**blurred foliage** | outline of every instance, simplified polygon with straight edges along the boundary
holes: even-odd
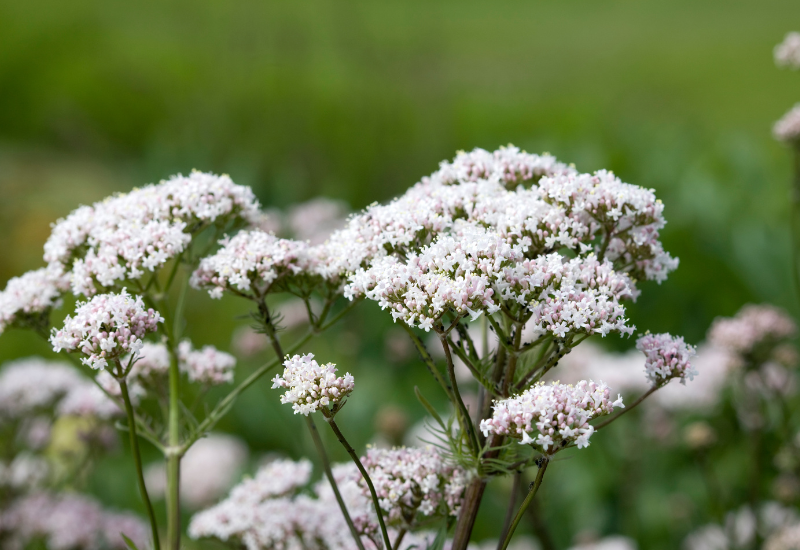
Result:
[[[252,186],[264,205],[282,207],[320,195],[347,200],[354,209],[396,196],[459,149],[493,148],[510,142],[534,152],[548,151],[586,171],[607,167],[629,182],[656,189],[666,206],[665,248],[681,259],[681,268],[663,285],[648,284],[629,313],[641,330],[672,331],[698,343],[714,316],[733,314],[743,303],[768,301],[798,313],[797,297],[790,284],[788,216],[789,154],[770,138],[770,124],[800,98],[797,76],[774,68],[771,48],[800,23],[800,4],[795,0],[672,1],[628,0],[556,2],[390,1],[101,2],[96,0],[0,2],[0,282],[41,264],[41,248],[52,221],[84,203],[192,168],[229,173],[237,183]],[[643,549],[675,548],[686,532],[714,515],[698,485],[701,474],[691,453],[672,452],[634,432],[641,426],[631,418],[627,428],[617,427],[570,460],[556,463],[542,493],[542,508],[560,548],[578,531],[617,532],[637,537]],[[373,304],[362,304],[358,314],[308,349],[354,373],[359,387],[341,417],[359,449],[371,439],[377,409],[391,403],[406,409],[413,424],[425,413],[412,397],[414,384],[431,396],[437,393],[415,356],[393,357],[384,346],[391,323]],[[254,450],[313,456],[310,440],[296,436],[300,425],[263,380],[244,395],[220,428],[243,435]],[[191,338],[228,349],[234,325],[246,324],[244,304],[230,300],[213,302],[198,293],[189,312]],[[129,460],[123,453],[102,462],[92,476],[90,488],[108,504],[140,510]],[[33,335],[11,332],[0,339],[0,360],[50,351]],[[476,538],[492,537],[506,507],[502,486],[485,500]],[[740,469],[735,448],[713,457],[721,478]],[[241,376],[261,363],[255,359],[241,362]],[[624,350],[632,342],[613,339],[606,344]],[[331,444],[336,459],[346,458]]]

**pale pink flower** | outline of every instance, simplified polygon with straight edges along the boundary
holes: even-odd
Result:
[[[336,366],[332,362],[321,366],[314,359],[314,354],[306,354],[302,356],[298,355],[285,359],[283,376],[278,375],[272,380],[273,384],[272,388],[283,388],[287,390],[281,397],[281,403],[292,403],[295,414],[307,415],[321,408],[337,404],[351,393],[354,388],[354,378],[347,372],[344,377],[336,377]]]
[[[595,428],[588,422],[595,418],[609,414],[617,407],[624,407],[621,396],[612,402],[610,391],[605,384],[588,381],[580,381],[575,386],[555,383],[550,384],[538,383],[521,394],[507,399],[494,402],[492,418],[481,421],[480,428],[486,437],[490,434],[506,435],[521,439],[521,444],[530,444],[542,452],[552,454],[567,445],[574,444],[579,448],[587,447]]]
[[[118,294],[106,294],[98,295],[87,301],[78,303],[74,315],[66,317],[63,330],[53,329],[50,338],[54,351],[78,351],[87,356],[80,361],[95,369],[114,368],[108,363],[129,354],[135,359],[143,345],[143,338],[147,333],[156,331],[159,322],[163,322],[163,317],[152,309],[145,309],[144,302],[140,296],[132,296],[124,289]]]

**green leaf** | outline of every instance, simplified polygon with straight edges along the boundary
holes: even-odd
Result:
[[[443,430],[447,430],[445,423],[430,403],[426,400],[417,386],[415,386],[415,393],[417,398],[430,415],[436,420]]]
[[[428,548],[427,550],[443,550],[447,535],[448,531],[448,527],[447,523],[444,523],[437,533],[437,534],[433,542]]]
[[[128,548],[131,550],[139,550],[133,541],[123,533],[120,533],[120,534]]]

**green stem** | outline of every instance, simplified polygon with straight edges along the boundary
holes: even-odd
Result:
[[[323,414],[327,422],[359,470],[369,489],[376,512],[386,550],[392,550],[391,544],[385,524],[382,511],[378,497],[371,479],[355,451],[346,439],[337,425],[330,410],[326,409],[322,409]]]
[[[443,389],[450,400],[453,401],[452,389],[441,374],[434,361],[421,339],[413,332],[413,329],[403,322],[401,325],[407,332],[420,353],[423,361],[433,376]]]
[[[498,547],[498,550],[506,550],[515,531],[523,515],[535,496],[542,482],[549,461],[549,457],[541,457],[539,468],[535,481],[531,485],[530,489],[525,499],[522,503],[513,520],[509,530],[501,546]]]
[[[595,431],[599,430],[604,427],[610,424],[618,419],[623,415],[632,410],[640,404],[646,398],[657,390],[659,389],[660,385],[655,385],[646,392],[641,396],[631,405],[623,410],[615,416],[595,426]]]
[[[791,220],[793,268],[793,278],[798,296],[800,299],[800,145],[795,145],[793,151],[794,156],[793,163],[794,166],[793,183],[791,191],[791,201],[792,207]]]
[[[452,390],[452,397],[458,415],[460,419],[461,428],[466,431],[471,448],[474,455],[478,455],[480,450],[480,445],[468,411],[460,395],[454,371],[454,365],[446,333],[437,329],[438,335],[445,354],[448,373]]]
[[[142,463],[136,428],[136,423],[132,406],[128,390],[127,383],[124,378],[119,378],[119,384],[124,404],[129,426],[129,435],[132,452],[134,459],[140,493],[146,509],[151,528],[154,546],[155,550],[160,550],[160,544],[158,531],[158,527],[153,508],[149,497],[144,479]]]
[[[180,504],[180,461],[182,455],[180,437],[180,405],[179,401],[180,381],[179,367],[175,347],[176,343],[170,340],[169,344],[171,357],[169,371],[168,450],[166,454],[167,466],[167,494],[168,542],[170,550],[180,550],[181,529]]]
[[[516,471],[514,474],[510,493],[510,497],[506,514],[502,530],[499,539],[498,548],[500,548],[509,531],[515,508],[517,498],[517,494],[520,490],[521,476],[521,471]]]
[[[360,550],[365,550],[363,543],[353,522],[342,497],[335,479],[332,472],[329,460],[322,441],[318,431],[311,416],[305,416],[306,422],[313,441],[320,457],[325,474],[328,479],[336,499],[355,542]]]
[[[275,359],[261,366],[249,376],[244,381],[221,400],[188,438],[184,443],[181,450],[181,455],[205,433],[213,428],[217,423],[231,408],[240,394],[250,387],[264,375],[269,372],[281,363],[283,357],[276,357]],[[288,354],[293,353],[302,347],[315,335],[322,333],[332,326],[354,307],[360,300],[355,300],[321,328],[309,330],[306,335],[288,349]]]

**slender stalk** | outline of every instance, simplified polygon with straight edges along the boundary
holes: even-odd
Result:
[[[149,427],[143,419],[136,415],[134,410],[134,415],[135,423],[138,429],[137,434],[149,442],[159,450],[163,452],[164,448],[155,432]],[[111,394],[97,381],[96,377],[91,375],[86,377],[107,397],[118,405],[121,409],[125,409],[119,398]],[[82,364],[80,360],[71,353],[66,353],[65,356],[71,362],[81,371],[85,371],[86,366]],[[49,341],[46,332],[37,331],[36,332],[47,341]]]
[[[191,435],[187,438],[181,450],[181,454],[185,453],[191,445],[205,433],[214,427],[219,420],[228,412],[235,402],[239,395],[251,386],[265,374],[269,372],[281,363],[283,357],[277,357],[271,361],[261,366],[221,400],[217,404]],[[312,337],[325,331],[337,322],[357,304],[361,301],[355,300],[323,326],[308,331],[306,335],[288,349],[286,353],[293,353],[310,341]]]
[[[377,515],[382,535],[386,550],[393,550],[385,524],[382,511],[378,497],[371,479],[352,446],[348,442],[342,433],[335,421],[332,412],[328,409],[322,409],[323,414],[327,422],[336,435],[339,441],[343,446],[357,467],[368,486]]]
[[[541,515],[541,510],[540,501],[533,500],[527,511],[530,518],[533,530],[536,537],[539,541],[542,547],[542,550],[556,550],[556,547],[552,539],[552,537]]]
[[[541,485],[549,461],[549,457],[541,457],[539,468],[535,481],[531,484],[530,489],[525,499],[522,503],[513,520],[510,528],[501,546],[498,547],[498,550],[506,550],[517,526],[526,510],[531,503]]]
[[[181,528],[179,483],[180,479],[180,460],[182,455],[180,437],[180,405],[179,401],[180,379],[179,367],[175,350],[175,342],[169,341],[171,358],[169,372],[168,446],[166,455],[167,465],[167,494],[168,542],[170,550],[180,550]]]
[[[146,509],[150,524],[152,533],[154,549],[160,550],[160,543],[156,518],[147,490],[143,474],[143,469],[136,428],[136,423],[132,406],[128,390],[127,383],[124,378],[119,378],[119,383],[127,417],[129,426],[129,433],[130,443],[135,464],[140,493]]]
[[[449,379],[452,389],[452,397],[459,416],[463,421],[461,427],[466,430],[467,434],[473,453],[478,454],[480,447],[469,413],[464,404],[460,394],[455,376],[454,365],[446,333],[436,330],[439,334],[439,338],[445,354]]]
[[[795,145],[793,150],[794,158],[794,166],[793,183],[791,191],[791,198],[792,210],[791,217],[792,247],[793,267],[792,265],[793,278],[795,285],[795,289],[800,300],[800,145]]]
[[[333,491],[338,504],[343,514],[347,524],[359,550],[365,550],[363,543],[350,516],[333,475],[328,457],[318,431],[311,416],[305,416],[306,422],[313,441],[320,457],[325,474],[328,479]]]
[[[521,344],[522,328],[522,324],[516,324],[515,322],[514,327],[515,333],[513,343],[512,342],[513,352],[509,358],[503,384],[503,396],[508,398],[510,388],[513,383],[517,363],[519,356],[519,349]]]
[[[595,426],[595,431],[599,430],[615,421],[628,412],[632,410],[636,407],[642,402],[650,395],[659,389],[660,385],[655,385],[646,392],[636,400],[633,404],[628,407],[624,409],[619,413],[613,417]]]
[[[514,515],[514,511],[516,507],[517,493],[519,492],[521,480],[521,471],[516,471],[513,476],[511,492],[507,510],[502,530],[498,540],[498,550],[499,550],[509,531],[512,519]]]
[[[407,324],[401,322],[401,326],[406,330],[420,354],[423,361],[433,376],[443,389],[450,400],[453,401],[452,389],[448,383],[441,374],[427,349],[422,341]]]
[[[407,529],[403,528],[401,528],[398,533],[396,537],[393,546],[394,550],[395,549],[399,548],[401,543],[405,536],[407,532]]]
[[[305,417],[307,426],[319,455],[326,475],[332,488],[338,504],[359,550],[365,550],[360,537],[353,523],[339,490],[331,469],[329,461],[321,439],[312,418],[307,415]],[[282,346],[265,300],[262,299],[259,305],[259,310],[263,316],[266,332],[277,358],[281,361],[284,356]]]

